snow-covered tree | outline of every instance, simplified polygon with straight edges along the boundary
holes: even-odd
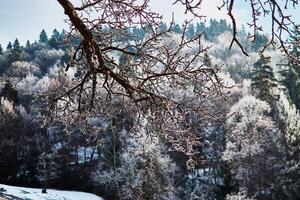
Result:
[[[245,191],[248,196],[252,196],[257,198],[270,199],[284,195],[284,187],[282,182],[280,182],[282,173],[281,169],[285,166],[286,158],[285,150],[283,144],[283,136],[276,126],[276,124],[269,115],[271,110],[270,106],[267,102],[259,100],[252,96],[245,96],[233,106],[228,114],[227,124],[228,128],[226,149],[222,158],[227,161],[232,167],[232,172],[239,185],[240,189]]]
[[[64,55],[65,54],[64,51],[60,50],[52,49],[43,49],[35,51],[35,55],[34,62],[38,64],[42,73],[43,74],[47,73],[50,68],[54,65],[60,61],[60,60]]]
[[[120,199],[152,200],[157,199],[177,199],[176,190],[174,182],[174,178],[176,175],[177,168],[175,164],[168,155],[166,147],[162,145],[157,136],[152,132],[151,134],[149,127],[143,127],[136,133],[132,137],[128,138],[124,141],[126,145],[122,150],[120,157],[120,166],[116,168],[109,168],[105,170],[101,169],[97,172],[97,177],[95,181],[100,185],[116,188]],[[146,122],[144,125],[149,126]]]
[[[32,63],[24,61],[15,61],[17,62],[13,62],[8,70],[7,69],[7,74],[11,76],[12,77],[17,77],[22,78],[29,74],[39,75],[40,71],[39,67],[34,63]]]
[[[279,117],[283,122],[285,126],[284,132],[285,131],[286,132],[286,136],[289,142],[293,143],[299,141],[300,137],[300,114],[295,105],[291,102],[290,102],[288,98],[282,90],[279,95],[279,99],[277,103],[277,105],[279,113]]]

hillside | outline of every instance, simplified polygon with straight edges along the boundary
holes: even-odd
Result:
[[[296,63],[276,48],[268,46],[263,53],[259,53],[269,39],[267,35],[258,35],[255,43],[250,42],[246,29],[237,30],[237,35],[248,56],[235,44],[229,49],[232,38],[232,26],[224,20],[212,20],[207,23],[190,23],[183,25],[175,24],[169,29],[167,23],[160,23],[156,34],[145,27],[130,27],[126,29],[114,29],[105,26],[96,30],[110,39],[100,37],[95,49],[103,55],[102,60],[82,51],[90,49],[81,47],[81,37],[76,34],[71,36],[65,31],[54,30],[50,37],[43,29],[38,40],[21,45],[18,38],[0,51],[0,181],[4,198],[34,200],[100,200],[100,196],[105,199],[122,200],[199,200],[247,199],[300,199],[300,153],[300,62]],[[292,48],[288,50],[300,60],[300,44],[291,39]],[[40,188],[47,188],[56,188],[43,195]],[[293,38],[300,38],[300,31],[295,30]]]

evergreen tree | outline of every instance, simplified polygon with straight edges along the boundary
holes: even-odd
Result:
[[[296,26],[292,31],[291,29],[291,33],[289,41],[292,45],[289,53],[293,59],[288,59],[288,63],[286,64],[279,64],[277,65],[281,67],[280,74],[281,74],[283,78],[281,82],[287,89],[287,93],[289,94],[289,97],[295,105],[297,109],[300,109],[300,45],[299,43],[300,39],[300,35],[299,26]]]
[[[192,38],[195,36],[195,31],[194,24],[192,24],[190,23],[187,28],[186,34],[187,38],[191,39]]]
[[[57,29],[54,29],[52,33],[52,38],[53,38],[57,40],[61,39],[60,38],[60,34]]]
[[[222,19],[219,21],[219,23],[218,30],[219,34],[225,32],[226,31],[230,31],[231,29],[230,25],[227,24],[226,20]]]
[[[213,19],[212,18],[209,22],[209,25],[207,29],[206,30],[206,39],[211,40],[209,41],[214,41],[217,37],[218,36],[222,33],[226,32],[227,31],[231,31],[231,29],[230,25],[227,24],[226,20],[220,20],[220,21]]]
[[[58,49],[58,43],[56,39],[52,37],[51,37],[48,42],[48,45],[53,48]]]
[[[48,45],[53,48],[58,49],[59,47],[60,34],[59,33],[55,28],[53,31],[53,33],[51,37],[48,42]]]
[[[21,51],[21,47],[19,42],[18,39],[15,39],[14,44],[13,42],[13,47],[12,52],[13,60],[16,61],[20,59]]]
[[[20,44],[17,38],[16,38],[13,45],[13,49],[16,50],[20,50],[21,49]]]
[[[135,27],[134,26],[132,31],[135,38],[136,37],[139,39],[137,40],[142,40],[144,38],[145,34],[144,30],[141,28]]]
[[[160,22],[159,28],[159,32],[163,32],[167,30],[168,28],[167,24],[163,22],[161,24]]]
[[[3,55],[3,49],[0,43],[0,55]]]
[[[47,44],[48,40],[48,37],[45,30],[43,29],[40,34],[39,38],[39,42],[42,43]]]
[[[290,52],[289,52],[291,56],[292,57],[294,58],[289,60],[290,64],[297,72],[300,76],[300,24],[299,26],[295,26],[293,30],[291,30],[291,33],[289,41],[290,42],[292,46]]]
[[[233,180],[233,176],[230,170],[232,170],[231,169],[230,165],[226,162],[224,162],[224,163],[218,170],[219,176],[222,177],[223,181],[223,183],[222,184],[218,184],[218,186],[216,190],[216,193],[217,199],[224,199],[228,194],[239,191],[238,190],[238,186],[234,179]]]
[[[267,36],[261,34],[257,34],[255,40],[252,44],[252,47],[251,48],[255,51],[257,51],[261,48],[267,44],[268,40]]]
[[[199,23],[197,23],[196,26],[196,33],[199,33],[197,34],[204,32],[205,30],[205,23],[203,22]]]
[[[126,28],[122,30],[121,33],[121,37],[122,39],[121,40],[125,43],[127,43],[134,38],[132,38],[132,33],[130,28]]]
[[[283,78],[281,81],[282,84],[287,88],[287,92],[289,97],[298,109],[300,109],[300,79],[298,74],[294,68],[288,64],[284,64],[280,65],[282,68],[280,72]]]
[[[1,90],[0,97],[3,97],[10,101],[14,102],[15,103],[19,103],[18,93],[8,78],[5,82],[4,86],[5,87]]]
[[[29,40],[27,40],[26,43],[26,48],[30,48],[31,45]]]
[[[12,45],[11,42],[9,42],[6,48],[7,50],[11,50],[12,49]]]
[[[266,57],[261,54],[260,57],[257,62],[255,62],[253,66],[253,70],[251,76],[252,81],[251,85],[257,96],[259,98],[264,101],[270,102],[271,106],[275,99],[272,93],[272,88],[277,86],[275,78],[273,72],[272,68],[270,65],[269,66],[271,57]]]
[[[209,27],[207,29],[206,34],[207,38],[205,38],[211,41],[217,37],[218,35],[218,21],[214,19],[211,19],[209,22]]]
[[[172,25],[171,29],[174,33],[178,33],[178,34],[182,33],[182,30],[180,26],[181,25],[175,24],[173,25]]]

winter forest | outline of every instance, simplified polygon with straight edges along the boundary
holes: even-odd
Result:
[[[173,19],[170,23],[162,20],[161,16],[148,8],[149,1],[125,0],[84,0],[80,1],[56,0],[63,9],[70,29],[61,30],[54,28],[52,33],[41,30],[38,39],[22,44],[18,39],[0,45],[0,199],[53,200],[81,200],[93,198],[75,196],[67,198],[46,197],[42,198],[19,196],[15,193],[8,194],[7,185],[38,189],[41,194],[50,194],[51,189],[86,192],[108,200],[300,200],[300,27],[285,11],[289,9],[298,9],[298,0],[255,0],[245,1],[245,5],[252,13],[249,24],[237,26],[238,16],[232,12],[236,5],[234,0],[225,0],[218,6],[229,14],[229,20],[203,19],[201,12],[201,0],[178,0],[173,2],[183,7],[186,12],[193,16],[193,20],[180,23]],[[264,16],[268,16],[270,29],[260,27],[259,22]]]

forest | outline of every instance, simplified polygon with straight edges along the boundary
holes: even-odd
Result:
[[[155,16],[148,18],[154,26],[118,26],[120,22],[104,23],[88,32],[81,25],[77,27],[70,13],[70,19],[75,27],[71,31],[54,29],[51,35],[42,30],[36,40],[21,44],[18,39],[0,47],[0,183],[10,185],[43,189],[45,193],[50,189],[73,190],[93,193],[105,199],[148,200],[247,200],[300,199],[300,27],[296,25],[290,29],[284,43],[270,44],[270,34],[255,33],[255,40],[251,41],[252,34],[245,27],[239,28],[225,20],[210,19],[206,22],[164,23],[154,24]],[[103,12],[104,19],[112,19]]]

